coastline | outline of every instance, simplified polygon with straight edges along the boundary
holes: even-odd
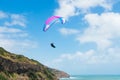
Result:
[[[61,78],[58,80],[120,80],[120,75],[70,75],[70,77],[68,78]]]

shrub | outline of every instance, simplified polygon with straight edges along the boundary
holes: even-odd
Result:
[[[5,78],[1,73],[0,75],[0,80],[7,80],[7,78]]]

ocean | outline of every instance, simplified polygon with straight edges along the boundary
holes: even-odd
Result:
[[[62,78],[59,80],[120,80],[120,75],[73,75],[75,76],[71,76],[70,78]]]

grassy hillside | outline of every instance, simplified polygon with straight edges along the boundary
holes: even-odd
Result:
[[[11,53],[7,51],[1,47],[0,48],[0,80],[58,80],[56,76],[45,66],[38,62],[32,59],[30,59],[22,55],[18,55]]]

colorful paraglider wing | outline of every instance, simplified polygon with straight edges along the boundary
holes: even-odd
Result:
[[[49,18],[48,18],[45,23],[45,25],[43,29],[43,31],[47,31],[52,25],[58,21],[60,21],[63,25],[65,23],[65,19],[62,17],[57,16],[53,16]]]

